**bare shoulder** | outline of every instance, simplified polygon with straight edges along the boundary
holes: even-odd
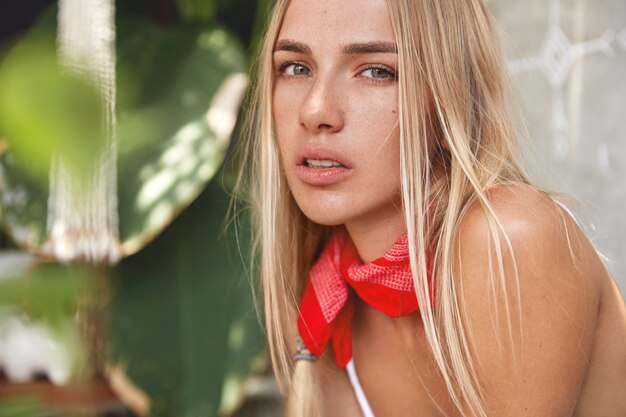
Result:
[[[569,212],[546,193],[528,185],[502,185],[489,190],[487,194],[492,207],[495,223],[491,223],[498,231],[499,236],[503,237],[502,249],[505,254],[531,267],[537,272],[558,267],[562,272],[553,277],[541,276],[542,281],[558,280],[558,276],[573,274],[573,278],[584,279],[586,288],[593,293],[593,286],[598,291],[601,284],[608,277],[605,269],[594,247]],[[491,235],[489,215],[481,204],[475,202],[469,209],[460,224],[458,239],[464,249],[475,248],[485,251]]]
[[[493,282],[486,278],[497,265],[499,247],[506,280],[509,293],[519,288],[537,296],[544,291],[546,297],[555,297],[558,293],[559,302],[572,304],[571,308],[583,308],[590,303],[597,306],[603,285],[608,279],[608,275],[594,247],[571,215],[551,197],[544,192],[530,186],[523,185],[494,187],[487,194],[492,210],[490,214],[481,204],[476,202],[470,207],[460,224],[457,241],[460,250],[459,263],[460,276],[475,277],[470,280],[464,280],[464,288],[479,291],[487,285],[492,286]],[[544,302],[541,297],[526,297],[525,304],[532,307],[536,304]],[[497,244],[493,238],[494,230],[499,238]]]
[[[571,216],[547,194],[529,186],[499,186],[488,191],[488,197],[492,211],[488,211],[479,203],[474,203],[462,218],[457,235],[457,257],[455,261],[455,279],[461,314],[470,340],[470,349],[479,366],[478,377],[487,394],[490,410],[500,416],[528,415],[543,416],[565,416],[575,406],[586,372],[592,348],[603,282],[607,279],[606,271],[595,250]],[[553,388],[556,383],[561,387],[557,393]],[[494,240],[493,232],[500,238]]]
[[[524,185],[501,185],[488,190],[487,196],[496,216],[507,233],[519,238],[530,237],[549,237],[551,233],[565,232],[564,226],[572,227],[575,223],[569,215],[565,216],[562,208],[546,193],[530,186]],[[467,235],[466,239],[482,239],[481,233],[487,233],[487,213],[482,205],[475,201],[469,208],[461,223],[461,232]],[[541,232],[551,232],[546,234]]]

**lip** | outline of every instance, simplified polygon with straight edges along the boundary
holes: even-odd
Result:
[[[349,177],[352,173],[352,163],[346,158],[334,149],[317,147],[308,147],[301,150],[296,159],[296,173],[300,180],[307,184],[315,186],[327,186],[339,183]],[[330,160],[341,164],[341,167],[318,168],[309,167],[305,162],[310,159],[319,160]]]

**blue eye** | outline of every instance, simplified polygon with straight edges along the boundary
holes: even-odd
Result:
[[[361,74],[366,77],[378,81],[385,81],[395,79],[396,75],[390,70],[385,68],[376,66],[377,67],[371,67],[362,72]]]
[[[305,66],[301,64],[297,63],[287,63],[281,67],[281,72],[286,75],[291,76],[306,76],[310,75],[310,70]]]

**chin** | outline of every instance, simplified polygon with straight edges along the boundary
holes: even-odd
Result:
[[[292,195],[296,204],[299,209],[308,219],[317,224],[324,226],[336,226],[344,224],[355,214],[350,208],[354,206],[345,201],[337,201],[337,199],[328,199],[314,193],[296,193]]]
[[[298,204],[298,206],[305,216],[314,223],[324,226],[338,226],[346,223],[346,220],[350,218],[350,216],[335,209],[329,208],[312,207]]]

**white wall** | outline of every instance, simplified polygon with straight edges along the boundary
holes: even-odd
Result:
[[[606,264],[622,291],[626,292],[626,0],[489,0],[488,4],[500,26],[502,41],[511,76],[527,126],[532,149],[528,167],[539,184],[568,193],[580,199],[582,203],[572,207],[581,220],[594,245],[608,258]]]

